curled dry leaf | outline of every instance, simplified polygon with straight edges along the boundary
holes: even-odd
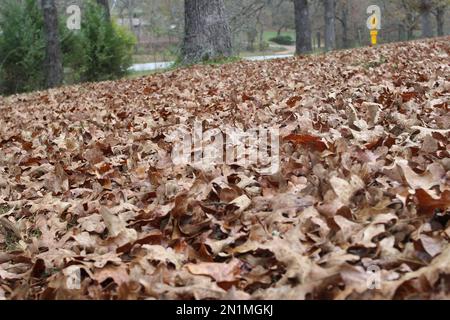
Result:
[[[434,238],[425,235],[421,235],[420,238],[421,243],[426,252],[432,257],[434,257],[441,253],[443,249],[442,244],[442,242]]]
[[[286,141],[292,142],[297,145],[301,145],[316,151],[320,151],[321,152],[327,149],[327,147],[325,143],[318,137],[310,135],[300,135],[292,134],[287,136],[283,139]]]
[[[349,182],[343,179],[337,177],[333,177],[330,179],[330,183],[334,191],[343,204],[348,204],[351,198],[355,192],[364,187],[364,182],[357,175],[353,175]]]
[[[448,190],[444,191],[439,197],[436,197],[431,195],[423,189],[418,189],[420,190],[416,190],[416,196],[415,196],[418,206],[418,213],[422,215],[430,215],[434,214],[436,210],[440,210],[444,211],[450,209],[450,191]]]
[[[242,212],[246,210],[251,204],[251,200],[247,195],[243,195],[239,197],[230,202],[230,205],[237,207],[237,212]]]
[[[108,265],[94,273],[92,277],[95,280],[99,283],[101,283],[108,279],[112,279],[117,285],[125,284],[129,282],[129,278],[127,266],[123,265],[118,266]]]
[[[115,215],[108,209],[104,207],[101,207],[100,212],[110,236],[113,237],[118,237],[121,232],[126,230],[127,224],[119,216]]]
[[[413,189],[419,189],[428,190],[437,185],[440,185],[442,179],[445,174],[445,172],[442,168],[434,171],[435,172],[426,172],[425,174],[421,175],[416,174],[409,166],[407,160],[398,160],[397,163],[403,171],[405,178],[409,185]]]
[[[100,234],[104,231],[106,227],[102,219],[103,219],[101,215],[97,214],[92,214],[88,216],[83,218],[78,218],[78,222],[83,231],[84,230],[88,232],[95,232]]]
[[[177,269],[181,268],[182,264],[185,259],[183,255],[177,253],[171,248],[165,248],[159,245],[144,245],[143,247],[146,251],[145,259],[156,261],[160,261],[163,263],[170,263],[174,265]]]
[[[186,267],[192,274],[201,275],[205,275],[209,276],[219,283],[222,282],[233,282],[237,280],[241,277],[241,270],[242,262],[237,259],[233,259],[227,263],[207,263],[187,264]]]

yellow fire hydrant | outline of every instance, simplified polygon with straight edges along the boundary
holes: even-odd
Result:
[[[377,43],[378,30],[374,29],[370,31],[372,45],[376,45]]]
[[[379,6],[375,5],[368,6],[367,13],[370,14],[370,15],[367,21],[367,27],[370,31],[371,39],[371,43],[374,47],[376,45],[378,41],[377,37],[378,37],[379,30],[381,29],[381,10]]]

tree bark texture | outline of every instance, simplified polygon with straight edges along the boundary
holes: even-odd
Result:
[[[296,38],[296,53],[299,54],[307,53],[312,51],[311,36],[311,24],[309,12],[309,7],[308,0],[294,0],[295,16]]]
[[[104,10],[105,16],[109,21],[111,18],[109,3],[109,0],[97,0],[97,2]]]
[[[445,13],[445,6],[439,6],[436,10],[437,31],[438,36],[444,36],[444,31]]]
[[[48,88],[55,87],[61,85],[63,80],[63,76],[62,55],[58,30],[58,15],[55,0],[42,0],[42,5],[44,21],[44,29],[46,41],[46,55],[45,62],[46,84]]]
[[[232,55],[232,44],[231,31],[223,0],[185,0],[185,32],[184,41],[181,52],[183,64],[191,64],[207,60],[211,60],[224,57],[228,57]]]
[[[431,21],[431,17],[432,1],[430,0],[421,0],[420,7],[420,17],[421,21],[422,37],[427,38],[432,37],[433,35],[433,31]]]
[[[325,16],[325,47],[327,51],[335,50],[336,46],[336,41],[335,18],[335,11],[336,5],[335,0],[324,0]]]

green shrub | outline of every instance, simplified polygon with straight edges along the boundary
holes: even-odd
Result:
[[[66,21],[60,21],[60,34],[62,38],[61,44],[61,48],[63,55],[64,77],[64,82],[68,84],[78,83],[82,81],[81,77],[81,73],[84,68],[85,60],[85,55],[83,45],[81,41],[80,36],[77,32],[67,29],[62,23]]]
[[[260,41],[259,47],[260,51],[264,51],[268,49],[269,49],[270,45],[268,42],[264,41],[262,41],[261,43]]]
[[[39,89],[44,87],[45,77],[43,68],[45,57],[45,39],[43,31],[43,18],[37,1],[33,0],[18,1],[16,0],[5,0],[0,6],[0,93],[10,94],[14,93]]]
[[[290,35],[280,35],[269,39],[270,41],[280,45],[292,45],[295,43]]]
[[[134,36],[124,28],[119,26],[114,22],[108,21],[105,17],[102,8],[90,0],[83,11],[83,15],[81,29],[78,34],[72,45],[81,51],[73,56],[71,66],[78,75],[81,81],[96,81],[116,79],[126,74],[128,69],[132,63],[132,53],[136,41]]]
[[[73,83],[85,81],[97,81],[115,79],[125,75],[132,63],[132,55],[136,40],[134,36],[124,28],[106,19],[102,8],[91,0],[85,4],[82,18],[81,31],[69,31],[65,25],[65,19],[60,18],[60,38],[63,55],[63,64],[65,68],[65,83]],[[45,72],[44,68],[46,43],[44,29],[43,16],[37,0],[0,0],[0,44],[0,93],[10,94],[41,89],[45,87]]]

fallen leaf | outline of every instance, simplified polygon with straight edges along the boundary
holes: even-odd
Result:
[[[239,279],[241,275],[241,269],[242,263],[239,259],[234,259],[227,263],[207,263],[187,264],[186,267],[192,274],[201,275],[206,275],[211,277],[217,282],[233,282]]]

